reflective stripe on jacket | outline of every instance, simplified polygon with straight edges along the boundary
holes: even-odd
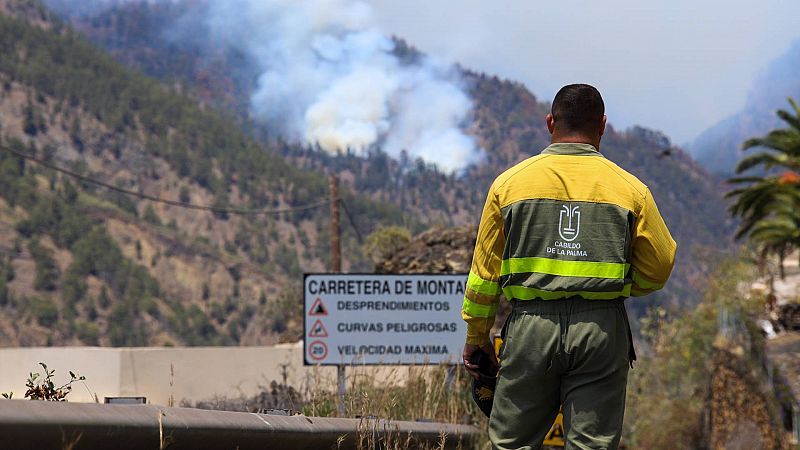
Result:
[[[591,144],[551,144],[541,154],[525,160],[500,175],[491,186],[482,215],[461,315],[468,324],[467,343],[480,344],[487,342],[501,292],[510,300],[556,299],[575,297],[600,300],[648,294],[662,288],[672,271],[676,246],[647,187],[636,178],[602,156]]]

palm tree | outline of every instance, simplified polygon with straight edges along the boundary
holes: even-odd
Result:
[[[763,259],[769,255],[777,255],[780,261],[781,274],[783,278],[783,260],[794,249],[800,248],[800,108],[792,98],[788,99],[794,113],[780,110],[776,113],[789,127],[773,130],[763,137],[749,139],[742,145],[745,150],[756,148],[764,150],[748,156],[740,161],[736,169],[737,174],[760,166],[763,176],[752,176],[731,178],[728,182],[743,186],[729,192],[726,196],[736,198],[730,209],[732,215],[742,219],[736,234],[737,239],[749,234],[750,240],[759,247]]]

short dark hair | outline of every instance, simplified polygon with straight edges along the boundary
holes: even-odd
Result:
[[[570,84],[561,88],[556,95],[552,103],[551,112],[558,128],[564,131],[573,132],[587,132],[592,133],[600,128],[604,112],[604,103],[600,93],[595,87],[587,84]]]

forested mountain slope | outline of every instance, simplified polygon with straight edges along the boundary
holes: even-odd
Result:
[[[75,180],[13,155],[12,151],[32,156],[90,178],[142,194],[215,207],[257,210],[293,209],[327,200],[327,177],[323,172],[296,168],[279,155],[243,134],[234,123],[155,81],[126,68],[36,8],[32,1],[0,5],[0,126],[0,252],[0,345],[91,344],[113,345],[206,344],[255,344],[275,341],[297,311],[297,295],[291,288],[303,270],[323,270],[327,263],[329,235],[327,206],[278,214],[239,215],[195,210],[151,202]],[[398,206],[372,201],[343,186],[342,196],[366,233],[377,223],[400,223],[404,217]],[[365,263],[351,229],[345,229],[346,267]]]
[[[97,16],[76,18],[76,25],[93,41],[110,50],[114,58],[95,48],[32,1],[0,1],[0,135],[3,145],[124,189],[197,204],[250,209],[298,208],[327,198],[327,173],[340,174],[343,196],[361,234],[367,234],[379,224],[402,224],[417,232],[433,224],[476,224],[489,182],[505,168],[541,150],[549,141],[542,119],[548,108],[521,84],[463,70],[461,74],[474,103],[473,120],[465,126],[485,150],[485,159],[460,174],[445,174],[418,159],[392,159],[377,148],[364,157],[349,153],[334,155],[280,138],[269,125],[252,119],[247,106],[253,75],[244,56],[218,49],[204,54],[205,43],[179,48],[160,37],[171,21],[194,3],[122,3]],[[0,345],[91,344],[111,345],[252,344],[273,342],[298,317],[297,287],[302,272],[325,270],[329,239],[327,207],[274,215],[216,214],[160,204],[85,184],[0,150],[0,273]],[[710,262],[697,255],[728,248],[724,209],[716,179],[709,176],[663,136],[641,127],[621,132],[608,129],[602,152],[649,184],[681,247],[676,276],[660,299],[689,303]],[[370,270],[351,227],[344,227],[345,270]],[[414,49],[398,41],[394,51],[409,60],[418,56]],[[122,67],[115,59],[161,80]]]

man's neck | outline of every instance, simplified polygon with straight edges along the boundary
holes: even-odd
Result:
[[[560,136],[553,134],[551,141],[552,144],[565,143],[573,143],[588,144],[593,145],[599,152],[600,148],[600,138],[593,139],[586,136],[580,135],[572,135]]]

